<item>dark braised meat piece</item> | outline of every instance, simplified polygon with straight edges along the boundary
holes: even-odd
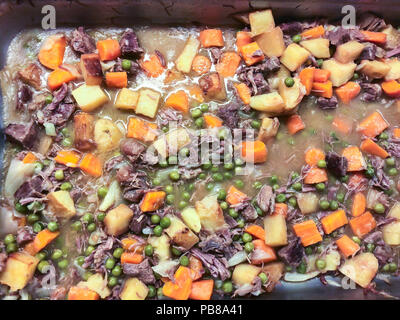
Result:
[[[96,49],[96,45],[94,39],[89,36],[85,31],[83,27],[78,27],[77,29],[73,31],[70,43],[74,51],[81,54],[93,53]]]
[[[27,66],[27,67],[23,69],[18,72],[18,75],[22,82],[23,82],[33,87],[34,89],[39,90],[41,89],[41,81],[40,77],[41,75],[41,71],[40,67],[36,64],[32,63]]]
[[[127,29],[126,29],[121,38],[120,42],[121,51],[122,55],[131,55],[137,58],[138,57],[145,51],[140,47],[139,42],[137,36],[133,30],[129,28]]]
[[[136,162],[136,161],[144,151],[146,149],[145,146],[133,139],[126,139],[122,141],[120,145],[121,151],[131,162]]]
[[[10,124],[6,127],[5,132],[8,138],[15,142],[17,142],[27,149],[32,149],[36,142],[39,134],[39,130],[36,124],[32,120],[30,123],[24,124]]]

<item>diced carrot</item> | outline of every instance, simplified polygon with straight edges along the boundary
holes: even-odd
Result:
[[[242,146],[241,153],[242,157],[246,162],[255,163],[262,163],[266,161],[267,159],[268,151],[266,146],[263,141],[257,140],[255,141],[246,141],[242,142]]]
[[[234,205],[242,202],[249,198],[248,197],[245,193],[244,193],[239,190],[235,187],[234,186],[230,186],[227,192],[226,200],[229,204]]]
[[[55,70],[51,72],[48,76],[47,83],[50,90],[55,90],[59,88],[65,83],[67,83],[76,79],[76,76],[74,75],[69,71],[65,69],[61,68],[56,68]]]
[[[100,177],[102,174],[102,161],[92,153],[87,153],[83,158],[79,165],[79,168],[86,173],[94,177]]]
[[[66,39],[65,35],[60,34],[56,34],[48,37],[44,42],[41,47],[38,55],[38,59],[42,65],[48,68],[53,70],[57,68],[62,64],[64,56],[66,45]]]
[[[305,128],[305,125],[303,121],[299,115],[295,114],[288,118],[286,125],[287,125],[288,131],[291,135],[293,135],[302,130]]]
[[[212,64],[209,58],[203,55],[196,55],[192,63],[192,69],[196,74],[201,75],[207,73],[211,68]]]
[[[158,209],[163,205],[166,194],[164,191],[149,191],[151,192],[147,192],[142,201],[140,205],[140,208],[142,212],[149,212],[154,211]]]
[[[113,88],[126,88],[128,83],[127,74],[127,72],[107,72],[106,75],[106,83],[108,87]]]
[[[265,240],[265,233],[264,229],[260,226],[256,225],[250,225],[245,229],[245,233],[246,232],[259,239],[264,240]]]
[[[328,180],[328,176],[326,170],[321,168],[316,167],[312,167],[307,173],[304,179],[304,183],[309,184],[315,184],[323,182],[325,182]]]
[[[144,70],[147,75],[147,76],[155,78],[160,76],[164,71],[165,69],[161,62],[159,57],[155,54],[152,54],[149,59],[150,60],[141,61],[140,64],[141,68]]]
[[[235,52],[231,51],[229,52],[224,52],[221,56],[216,66],[216,70],[221,76],[226,77],[232,77],[234,76],[239,65],[241,60],[241,57]]]
[[[244,104],[249,104],[250,102],[251,95],[251,91],[249,87],[244,83],[234,83],[234,86],[237,92],[237,93]]]
[[[386,158],[389,156],[388,152],[372,140],[369,138],[367,139],[362,141],[361,146],[360,145],[361,150],[365,152],[382,158]]]
[[[156,138],[158,134],[157,129],[157,124],[146,121],[136,117],[129,118],[126,137],[130,138],[134,138],[140,140],[144,142],[153,142]]]
[[[364,38],[363,40],[366,41],[378,44],[385,44],[387,36],[386,33],[380,32],[364,31],[362,30],[361,32]]]
[[[386,81],[381,83],[382,90],[390,97],[393,98],[399,98],[400,96],[400,83],[395,80],[390,80],[392,81]]]
[[[143,255],[135,252],[133,252],[126,251],[122,253],[120,260],[121,260],[121,264],[138,264],[142,262],[143,260]]]
[[[223,124],[222,120],[216,116],[215,116],[211,114],[204,114],[204,116],[203,117],[207,128],[217,128],[222,126]]]
[[[306,30],[301,33],[302,39],[309,39],[318,38],[324,36],[325,30],[323,26],[321,24],[320,26],[314,27],[310,29]]]
[[[200,32],[200,34],[199,39],[201,43],[202,47],[206,48],[213,47],[223,47],[224,45],[224,41],[222,31],[219,29],[206,29]]]
[[[108,39],[104,40],[101,40],[97,42],[97,47],[99,56],[101,61],[106,61],[113,60],[120,56],[121,55],[121,51],[120,46],[118,41],[113,39]]]
[[[360,92],[361,88],[359,84],[356,82],[350,81],[345,84],[334,90],[336,94],[342,102],[346,104],[349,104],[351,100],[353,100]]]
[[[58,163],[63,164],[67,166],[68,167],[74,167],[72,168],[78,167],[78,164],[81,158],[79,154],[77,152],[70,150],[60,150],[57,154],[57,156],[53,159]]]
[[[400,139],[400,128],[394,128],[393,131],[393,137],[398,139],[399,137]]]
[[[191,277],[193,281],[197,280],[201,278],[205,272],[205,270],[201,261],[202,260],[200,260],[192,255],[189,258],[189,263],[188,267],[190,268],[191,272]]]
[[[367,234],[371,231],[376,227],[376,221],[370,212],[369,213],[368,211],[363,214],[350,220],[349,223],[352,230],[354,234],[360,238],[361,238]]]
[[[357,217],[361,215],[365,212],[366,208],[366,198],[364,194],[360,192],[358,192],[354,195],[353,199],[352,210],[352,215],[355,217]]]
[[[144,246],[139,243],[135,238],[131,237],[126,237],[121,240],[122,247],[125,251],[129,251],[137,253],[142,253],[144,248]]]
[[[341,209],[340,209],[326,216],[321,219],[321,223],[325,233],[328,234],[332,233],[335,230],[347,224],[348,222],[345,211]]]
[[[53,232],[47,229],[43,229],[45,230],[40,231],[35,237],[33,241],[33,247],[37,254],[37,252],[39,252],[49,244],[56,238],[57,238],[60,233],[59,231]]]
[[[238,31],[236,35],[236,46],[239,52],[241,51],[241,47],[252,42],[252,38],[249,33],[250,32],[242,31]]]
[[[34,243],[32,240],[31,242],[27,243],[24,247],[23,251],[33,256],[38,253],[35,248]]]
[[[316,82],[324,83],[328,81],[330,76],[330,72],[329,70],[321,69],[314,69],[314,74],[313,81]]]
[[[350,172],[357,171],[361,171],[365,169],[366,168],[366,164],[360,149],[356,146],[350,146],[345,148],[342,152],[342,156],[346,158],[348,162],[348,166],[347,171]]]
[[[100,298],[99,294],[96,292],[87,288],[75,286],[71,286],[69,290],[68,295],[68,300],[99,300]]]
[[[189,298],[189,299],[198,300],[210,300],[213,292],[214,284],[214,280],[210,279],[206,280],[196,281],[192,283],[191,292]]]
[[[188,88],[190,97],[196,100],[201,103],[204,102],[204,97],[202,89],[197,85],[192,85],[188,86]]]
[[[28,152],[25,156],[22,162],[25,164],[34,163],[37,159],[37,158],[32,152]]]
[[[170,298],[177,300],[187,300],[190,296],[192,284],[191,273],[190,269],[186,267],[180,266],[174,275],[174,281],[169,281],[165,283],[162,290],[164,295]]]
[[[266,263],[277,260],[277,257],[273,248],[266,245],[264,240],[258,239],[257,239],[252,241],[252,242],[254,246],[254,251],[261,251],[258,255],[257,253],[257,258],[252,257],[251,260],[251,264],[259,264]]]
[[[284,203],[275,203],[274,212],[273,211],[272,215],[282,215],[286,218],[288,211],[288,205]]]
[[[332,125],[335,129],[343,134],[347,135],[351,133],[352,129],[352,124],[348,119],[344,119],[341,117],[337,116],[333,119],[332,124]]]
[[[384,131],[385,129],[389,127],[389,125],[385,119],[383,117],[377,110],[360,122],[357,128],[357,130],[365,136],[371,138],[372,138],[378,135]]]
[[[303,245],[305,247],[309,246],[322,241],[322,237],[318,230],[317,226],[313,220],[308,220],[303,222],[295,224],[293,227],[295,234],[300,238]]]
[[[314,80],[314,72],[315,68],[303,68],[305,69],[301,70],[299,75],[300,81],[305,87],[306,91],[306,95],[309,95],[311,92]]]
[[[360,250],[360,246],[346,235],[343,235],[342,237],[335,241],[339,249],[343,255],[347,258],[351,256],[353,256]]]
[[[313,82],[312,91],[315,95],[327,98],[329,99],[330,98],[333,96],[333,90],[332,83],[329,79],[328,81],[323,83],[317,82]]]
[[[308,148],[305,154],[305,161],[308,165],[312,166],[316,166],[320,160],[325,160],[325,154],[323,150],[318,148]]]
[[[251,43],[247,44],[240,47],[240,52],[244,60],[247,65],[252,65],[263,60],[264,60],[264,55],[256,41]]]
[[[176,110],[180,111],[184,113],[188,113],[189,109],[189,103],[188,96],[185,91],[181,90],[178,91],[170,94],[166,100],[165,102],[165,106],[170,107]]]

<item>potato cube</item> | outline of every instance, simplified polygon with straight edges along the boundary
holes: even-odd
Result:
[[[122,234],[128,230],[129,224],[133,216],[133,212],[128,206],[124,204],[120,204],[120,205],[113,209],[109,211],[104,219],[104,223],[106,227],[106,233],[113,236],[117,236]]]
[[[51,192],[47,195],[49,210],[54,213],[58,217],[64,219],[69,219],[75,215],[76,213],[74,202],[68,191],[62,190],[58,190],[60,191]]]
[[[400,220],[400,202],[396,202],[392,207],[389,212],[388,215],[388,217],[392,217],[397,219]]]
[[[224,100],[226,99],[226,92],[225,85],[223,77],[216,72],[214,72],[203,76],[203,77],[199,79],[199,85],[201,88],[204,94],[207,99]]]
[[[318,196],[314,193],[308,192],[306,193],[299,193],[297,196],[297,200],[300,210],[304,215],[313,213],[317,211],[318,209],[318,200],[319,202]]]
[[[283,33],[280,27],[276,27],[271,30],[263,33],[255,37],[255,40],[265,55],[269,57],[280,57],[283,53],[285,49],[285,44],[283,38]]]
[[[10,255],[6,262],[5,268],[1,274],[0,272],[0,282],[1,284],[9,286],[11,291],[16,291],[22,289],[26,286],[33,276],[37,265],[39,263],[39,259],[24,252],[18,252]]]
[[[286,86],[283,79],[279,82],[278,89],[279,94],[282,98],[285,104],[285,112],[292,110],[301,102],[306,92],[304,87],[301,83],[299,78],[294,78],[295,84],[291,87]]]
[[[170,247],[170,238],[166,235],[164,234],[159,237],[153,236],[148,239],[148,243],[152,245],[154,249],[154,254],[158,259],[160,261],[166,261],[170,259],[171,258]]]
[[[82,74],[83,77],[87,85],[100,85],[102,82],[103,78],[103,74],[99,56],[98,54],[82,54],[81,57],[80,66]]]
[[[357,66],[356,64],[352,62],[344,64],[339,62],[334,59],[324,60],[322,67],[322,69],[331,71],[330,72],[330,80],[331,80],[334,87],[338,87],[344,84],[350,80],[353,76],[355,70]]]
[[[139,92],[126,88],[122,88],[119,92],[115,101],[114,106],[119,109],[128,110],[135,110],[138,100],[139,96]]]
[[[329,44],[329,40],[324,38],[318,38],[314,39],[306,40],[300,42],[300,45],[306,49],[314,56],[317,58],[329,58],[330,56]]]
[[[258,140],[265,142],[274,137],[275,137],[278,131],[280,123],[278,119],[279,118],[274,118],[264,117],[262,120],[260,130],[259,128]]]
[[[191,70],[191,68],[193,60],[197,53],[200,46],[200,41],[194,37],[190,36],[187,41],[183,50],[177,59],[176,58],[175,65],[177,70],[183,73],[189,73]]]
[[[125,282],[122,290],[120,294],[120,299],[123,300],[145,300],[148,294],[149,289],[148,288],[143,282],[136,278],[130,278],[125,281]]]
[[[95,142],[97,146],[98,151],[103,152],[107,152],[117,148],[123,135],[117,126],[114,122],[108,119],[98,119],[95,124],[94,131],[94,136]]]
[[[201,222],[202,228],[207,231],[212,233],[226,226],[227,226],[224,219],[223,212],[219,205],[216,195],[210,195],[205,197],[200,201],[196,201],[195,206]]]
[[[152,145],[161,156],[165,158],[170,154],[176,154],[177,152],[191,141],[190,137],[186,129],[182,128],[178,128],[169,132],[165,135],[157,139]]]
[[[191,207],[186,207],[181,213],[182,218],[185,224],[192,230],[197,233],[199,233],[201,229],[201,223],[200,218],[195,208]]]
[[[160,98],[161,97],[160,93],[150,89],[141,89],[140,91],[138,100],[136,108],[136,113],[144,115],[150,118],[154,118],[157,112]]]
[[[381,31],[381,32],[386,34],[386,42],[385,47],[389,49],[394,48],[395,48],[399,45],[400,39],[400,32],[391,25],[388,26],[388,27]]]
[[[282,246],[287,244],[287,227],[285,217],[281,214],[275,214],[273,215],[269,215],[264,218],[265,242],[268,245],[272,247]]]
[[[366,60],[362,60],[360,64],[361,67],[360,72],[361,72],[367,76],[372,79],[379,79],[383,78],[388,74],[390,70],[390,66],[384,62],[378,61],[376,60],[372,61]]]
[[[250,264],[243,263],[236,266],[232,274],[232,280],[235,284],[239,286],[247,284],[251,284],[261,271],[261,268]]]
[[[92,111],[96,109],[109,101],[109,98],[101,88],[99,85],[93,85],[89,86],[89,85],[84,84],[72,91],[72,94],[76,101],[78,105],[83,111],[88,112]]]
[[[394,59],[390,59],[386,60],[386,63],[390,68],[389,72],[387,73],[385,77],[385,81],[396,80],[400,79],[400,61],[396,58],[392,58]]]
[[[171,215],[167,215],[171,222],[170,226],[164,230],[175,244],[184,248],[188,250],[196,244],[200,240],[181,220],[175,216]]]
[[[256,110],[266,112],[266,113],[271,115],[275,115],[279,114],[283,112],[285,108],[285,104],[283,99],[279,93],[277,92],[272,92],[270,93],[269,93],[253,96],[250,99],[250,107]]]
[[[383,238],[386,244],[389,245],[400,245],[400,221],[396,221],[386,225],[382,227]]]
[[[340,272],[349,278],[362,287],[365,288],[367,287],[375,276],[378,270],[379,265],[377,259],[373,254],[369,252],[365,252],[345,261],[339,269]]]
[[[334,57],[338,62],[346,64],[351,62],[358,58],[364,48],[363,44],[357,41],[350,41],[340,45],[337,47],[335,52]]]
[[[306,62],[310,54],[309,51],[308,51],[297,44],[295,43],[291,43],[285,50],[282,55],[280,59],[281,63],[292,72],[298,69],[302,64]]]
[[[97,293],[103,299],[107,297],[111,294],[111,290],[107,287],[107,282],[100,273],[95,273],[89,277],[87,281],[82,281],[77,284],[78,287],[86,288],[91,290]]]
[[[275,24],[273,16],[272,11],[268,9],[269,10],[258,11],[249,13],[249,19],[251,30],[252,36],[255,36],[260,34],[264,32],[267,32],[271,30],[275,27]]]

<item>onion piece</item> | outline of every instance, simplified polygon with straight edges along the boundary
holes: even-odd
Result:
[[[231,257],[228,261],[228,266],[231,267],[235,266],[247,260],[247,255],[245,251],[239,251]]]
[[[45,128],[45,132],[47,136],[57,136],[56,129],[55,130],[55,125],[53,123],[47,122],[48,123],[44,123],[43,125]]]
[[[116,206],[122,202],[121,193],[121,191],[118,183],[115,179],[110,185],[109,189],[107,193],[99,207],[99,210],[104,212],[108,210],[111,206],[115,205]]]
[[[33,163],[25,164],[21,161],[16,159],[13,159],[10,164],[4,185],[5,195],[6,198],[10,198],[14,196],[14,194],[18,189],[34,172],[35,165]]]
[[[153,271],[163,277],[168,277],[171,272],[171,270],[175,269],[179,264],[179,261],[177,260],[168,260],[160,262],[158,265],[152,267]]]
[[[315,277],[320,274],[320,271],[315,271],[308,273],[304,274],[293,272],[289,273],[285,273],[283,280],[287,282],[302,282],[307,281]]]

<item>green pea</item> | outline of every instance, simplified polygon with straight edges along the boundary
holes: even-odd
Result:
[[[317,268],[317,269],[322,270],[326,267],[326,261],[322,259],[317,259],[315,263]]]
[[[218,165],[213,165],[210,170],[212,171],[210,172],[217,173],[219,172],[219,168]]]
[[[48,223],[47,228],[52,232],[54,232],[58,230],[59,228],[58,224],[56,223],[58,222],[52,221]]]
[[[94,223],[90,223],[87,227],[88,232],[94,232],[97,228],[96,224]]]
[[[34,169],[35,173],[42,171],[43,167],[44,167],[42,163],[40,162],[35,162],[34,165]]]
[[[313,254],[313,250],[312,247],[306,247],[305,249],[305,253],[306,255],[310,255]]]
[[[330,205],[329,201],[325,200],[321,200],[320,202],[319,200],[319,205],[322,210],[328,210],[330,206]]]
[[[63,180],[64,178],[64,173],[62,169],[59,169],[55,171],[54,176],[56,180]]]
[[[284,194],[278,194],[276,197],[276,202],[281,203],[282,203],[286,201],[286,195]]]
[[[352,240],[359,245],[361,244],[361,239],[356,236],[354,236],[353,235]]]
[[[212,179],[217,182],[222,182],[223,180],[224,179],[222,174],[220,173],[215,173],[212,175]]]
[[[168,162],[164,159],[165,160],[161,160],[159,163],[159,166],[163,168],[167,167],[168,166]]]
[[[206,104],[204,103],[200,105],[200,110],[203,112],[207,112],[209,110],[209,106]]]
[[[371,179],[372,178],[374,177],[375,173],[374,169],[372,168],[374,167],[368,166],[367,165],[367,170],[365,171],[365,175],[366,177]]]
[[[256,211],[258,216],[263,216],[264,213],[263,212],[259,207],[255,207]]]
[[[261,126],[261,122],[258,120],[252,120],[251,123],[251,127],[255,129],[259,129]]]
[[[172,194],[174,191],[174,187],[171,185],[166,185],[164,189],[167,194]]]
[[[297,199],[294,197],[290,197],[292,198],[289,198],[288,202],[290,206],[295,207],[297,206]]]
[[[43,230],[43,225],[39,222],[37,222],[33,224],[33,231],[36,233],[38,233]]]
[[[189,201],[191,197],[190,193],[186,191],[185,190],[182,194],[182,199],[186,201]]]
[[[291,175],[291,177],[293,180],[299,178],[300,176],[298,172],[293,172]]]
[[[227,192],[223,189],[220,189],[218,192],[218,197],[217,195],[218,200],[225,200],[226,196],[227,196]]]
[[[390,168],[388,171],[388,175],[393,176],[397,175],[398,174],[398,170],[395,168]]]
[[[355,80],[359,79],[359,74],[358,73],[354,73],[353,76],[353,80]]]
[[[73,144],[73,142],[71,138],[67,137],[62,140],[62,145],[66,147],[71,147]]]
[[[210,191],[216,186],[212,183],[208,183],[206,184],[206,188],[209,192]]]
[[[9,253],[16,252],[18,249],[18,247],[16,243],[10,243],[8,244],[7,244],[6,248],[6,252]]]
[[[366,249],[367,247],[367,251],[369,252],[373,252],[375,249],[375,245],[371,243],[368,243]]]
[[[302,40],[302,36],[300,34],[296,34],[298,35],[294,35],[292,38],[292,41],[296,43],[300,42]]]
[[[46,104],[50,104],[53,100],[53,96],[50,94],[45,97],[45,102]]]
[[[95,250],[95,247],[90,245],[86,248],[85,253],[85,255],[88,256]]]
[[[319,68],[322,67],[323,61],[323,59],[317,59],[316,63],[317,61],[317,65]]]
[[[338,202],[343,203],[345,198],[345,194],[341,193],[338,193],[336,196],[337,201],[340,201]]]
[[[94,219],[93,214],[89,213],[85,213],[82,217],[83,222],[85,222],[89,224],[90,223],[94,221]]]
[[[117,265],[112,269],[111,274],[116,277],[120,276],[122,274],[122,270],[121,266]]]
[[[105,263],[105,265],[106,269],[111,270],[114,268],[116,262],[115,261],[113,258],[108,258]]]
[[[382,132],[379,136],[379,139],[383,140],[387,140],[389,137],[387,133],[386,132]]]
[[[160,220],[160,224],[161,228],[165,229],[169,227],[171,225],[171,221],[170,218],[166,217],[164,217]]]
[[[145,246],[145,255],[149,257],[151,257],[153,255],[154,251],[153,246],[149,244]]]
[[[288,87],[292,87],[293,86],[295,82],[293,78],[291,77],[286,77],[284,81],[286,86]]]
[[[85,261],[85,258],[82,256],[80,256],[76,258],[76,261],[78,265],[82,266]]]
[[[55,249],[52,254],[51,259],[53,260],[57,260],[61,258],[63,254],[62,250],[58,249]]]
[[[9,245],[7,244],[13,243],[17,240],[16,239],[14,235],[12,234],[7,234],[4,238],[4,244]]]
[[[187,187],[187,189],[189,192],[193,192],[195,188],[195,187],[194,183],[190,183]]]
[[[201,109],[196,109],[198,108],[191,110],[191,114],[192,118],[198,118],[202,116],[202,112]]]
[[[246,244],[245,242],[244,249],[244,250],[248,253],[252,252],[254,249],[254,244],[251,242],[247,242]]]
[[[71,226],[73,230],[78,232],[82,230],[82,223],[80,221],[76,221],[72,223]]]
[[[178,171],[176,170],[172,171],[169,174],[169,178],[174,181],[178,181],[180,179],[180,175]]]
[[[37,268],[39,272],[44,274],[45,273],[47,272],[47,268],[46,267],[50,265],[48,261],[44,260],[43,260],[38,263]]]
[[[15,208],[17,212],[22,213],[23,213],[23,214],[28,212],[28,210],[27,206],[22,205],[18,202],[15,203]]]
[[[161,219],[160,216],[156,215],[152,215],[151,218],[151,223],[154,224],[159,224]]]
[[[234,172],[235,175],[242,175],[243,171],[243,168],[241,167],[235,167]]]
[[[238,219],[237,222],[239,228],[243,228],[245,224],[245,221],[242,219]]]
[[[350,176],[346,175],[340,178],[341,182],[346,183],[349,181],[349,177]]]
[[[241,180],[235,180],[234,183],[237,188],[242,189],[244,186],[244,182]]]
[[[334,200],[333,199],[330,203],[330,209],[333,210],[337,210],[339,206],[338,202]]]
[[[167,204],[171,205],[173,204],[175,200],[175,196],[173,194],[169,194],[166,196],[166,200]]]
[[[68,266],[68,261],[67,259],[64,259],[60,260],[57,264],[60,269],[66,269]]]
[[[72,189],[72,184],[69,182],[65,182],[61,184],[60,188],[61,190],[68,191]]]
[[[392,157],[388,158],[385,160],[387,166],[394,166],[395,164],[395,159]]]
[[[171,251],[174,256],[179,256],[183,253],[181,251],[174,247],[172,247]]]
[[[228,207],[228,203],[224,201],[223,200],[220,204],[221,209],[226,210]]]
[[[396,263],[392,262],[390,263],[389,264],[389,271],[392,272],[396,272],[398,267]]]
[[[160,237],[162,235],[163,229],[162,227],[158,225],[159,226],[154,227],[153,231],[155,236]]]
[[[223,176],[225,180],[229,180],[233,178],[233,176],[231,172],[225,172],[224,171]]]
[[[296,271],[301,274],[305,274],[307,270],[307,267],[305,263],[303,262],[302,261],[298,267],[297,267]]]
[[[181,200],[178,204],[178,208],[181,209],[185,209],[183,208],[187,207],[188,203],[187,201]]]
[[[263,185],[260,181],[255,181],[253,184],[253,188],[257,190],[261,189]]]
[[[118,283],[118,279],[117,277],[111,276],[110,278],[109,276],[108,282],[108,286],[112,288],[113,287],[117,285]]]
[[[299,182],[295,182],[297,183],[292,184],[292,188],[296,191],[301,191],[302,189],[302,184]]]
[[[101,212],[97,214],[97,221],[102,222],[103,222],[106,216],[107,215],[103,212]]]
[[[117,259],[120,259],[124,251],[123,248],[116,248],[113,252],[113,257]]]
[[[385,211],[385,206],[384,208],[383,204],[379,203],[376,203],[374,207],[374,211],[379,214],[383,214]]]
[[[186,157],[189,156],[190,152],[189,148],[185,147],[183,147],[179,152],[179,153],[182,157]]]
[[[157,288],[156,290],[155,286],[151,285],[146,286],[148,287],[148,292],[147,296],[148,298],[152,298],[156,296],[157,292]]]
[[[202,128],[203,126],[204,121],[203,118],[197,118],[195,121],[195,126],[199,128]]]
[[[130,60],[124,59],[123,59],[121,63],[122,68],[127,71],[129,71],[131,68],[132,64]]]
[[[249,233],[245,232],[244,234],[243,232],[242,239],[244,243],[251,242],[253,239],[251,235]]]
[[[222,286],[222,291],[225,293],[231,293],[233,290],[233,285],[231,281],[225,281]]]
[[[85,282],[86,281],[93,275],[90,271],[86,271],[82,276],[82,278]]]
[[[47,255],[45,251],[42,251],[38,253],[34,256],[41,261],[42,260],[46,258],[47,256]]]
[[[321,168],[326,168],[326,164],[327,165],[325,160],[319,160],[317,164],[318,167]]]
[[[315,186],[317,190],[317,191],[322,192],[325,190],[325,184],[323,183],[317,183]]]
[[[233,218],[237,218],[239,214],[238,213],[235,209],[231,208],[230,210],[229,208],[228,214]]]
[[[180,265],[184,266],[188,266],[189,264],[189,258],[187,256],[183,255],[184,256],[181,256],[179,260],[180,264]]]
[[[277,184],[278,182],[278,177],[276,175],[272,175],[269,179],[270,184]]]
[[[40,219],[38,215],[33,213],[34,214],[29,214],[27,217],[27,222],[30,224],[34,224],[36,222],[40,220],[38,219]]]
[[[276,191],[281,187],[277,184],[274,184],[272,187],[273,190]]]
[[[268,281],[268,276],[263,272],[261,272],[258,276],[261,280],[263,284],[267,283]]]

